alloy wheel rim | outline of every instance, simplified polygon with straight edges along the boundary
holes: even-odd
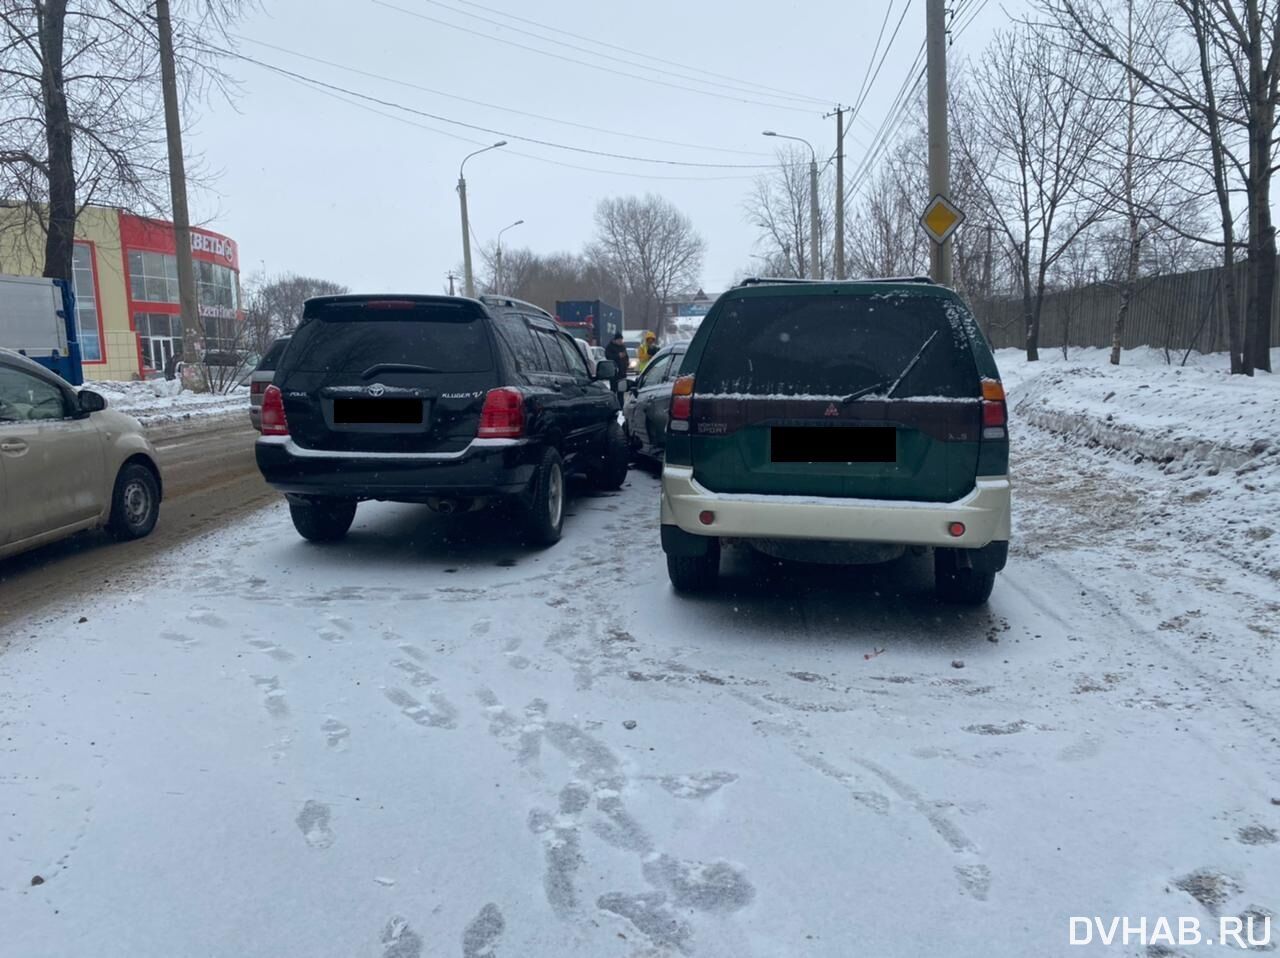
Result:
[[[563,507],[563,482],[562,473],[559,465],[554,465],[551,470],[548,485],[548,495],[549,517],[551,525],[555,526],[559,524]]]

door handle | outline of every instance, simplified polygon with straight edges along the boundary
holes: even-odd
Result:
[[[5,440],[0,440],[0,452],[7,453],[17,454],[27,451],[28,445],[25,441],[18,439],[7,439]]]

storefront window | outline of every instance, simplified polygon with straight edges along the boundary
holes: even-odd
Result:
[[[76,302],[76,320],[83,361],[100,362],[103,358],[99,327],[99,318],[94,279],[92,250],[87,243],[75,243],[73,254],[73,290]]]
[[[173,356],[181,356],[183,348],[183,327],[181,317],[154,313],[134,313],[134,325],[141,344],[144,365],[155,370],[163,371]]]
[[[131,298],[138,302],[179,303],[176,256],[172,255],[145,251],[130,251],[128,255]]]
[[[195,265],[199,290],[199,304],[205,307],[220,307],[234,313],[238,306],[236,274],[234,270],[221,265],[205,261],[197,261]]]

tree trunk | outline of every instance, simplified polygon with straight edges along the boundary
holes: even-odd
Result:
[[[1125,282],[1121,290],[1120,299],[1113,331],[1110,361],[1112,365],[1120,365],[1123,337],[1127,316],[1136,287],[1140,255],[1139,221],[1131,206],[1129,221],[1129,246],[1126,267]]]
[[[1243,346],[1245,373],[1251,373],[1255,368],[1270,371],[1270,331],[1274,302],[1276,263],[1276,247],[1275,230],[1271,220],[1270,199],[1272,121],[1270,104],[1255,102],[1255,117],[1250,130],[1250,178],[1253,182],[1250,190],[1249,291],[1248,313]],[[1259,98],[1265,100],[1265,87],[1258,90]]]
[[[1024,256],[1022,268],[1023,309],[1026,334],[1025,342],[1027,357],[1027,361],[1038,361],[1039,321],[1038,308],[1033,304],[1030,280],[1030,272],[1029,263]]]
[[[67,0],[50,0],[36,6],[40,49],[43,69],[41,83],[48,157],[48,212],[43,276],[70,279],[72,272],[76,210],[76,185],[72,148],[72,131],[63,77],[64,34]]]

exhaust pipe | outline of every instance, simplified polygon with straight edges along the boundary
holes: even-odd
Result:
[[[457,511],[457,503],[451,499],[432,499],[428,501],[429,507],[436,512],[445,515],[451,515]]]

